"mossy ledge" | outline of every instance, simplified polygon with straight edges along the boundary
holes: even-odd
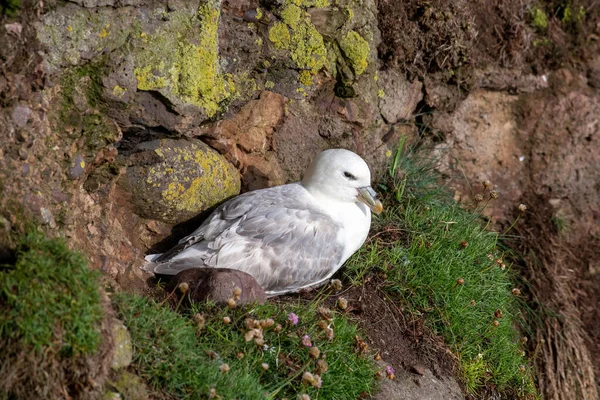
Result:
[[[98,285],[98,274],[88,269],[86,261],[80,253],[70,250],[63,239],[49,239],[43,233],[34,230],[20,239],[14,265],[3,265],[0,270],[0,370],[12,372],[0,376],[0,393],[8,394],[8,398],[64,398],[64,390],[77,389],[78,394],[93,392],[105,378],[111,340],[110,335],[105,336],[105,314]]]

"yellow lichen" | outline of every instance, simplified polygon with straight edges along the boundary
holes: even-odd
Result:
[[[311,74],[311,72],[306,70],[302,70],[300,73],[300,81],[303,85],[308,86],[312,85],[313,83],[313,74]]]
[[[171,202],[178,199],[181,195],[181,194],[185,192],[185,187],[179,183],[177,182],[171,182],[167,187],[162,193],[163,198],[167,201]]]
[[[354,18],[354,12],[352,8],[348,7],[345,8],[345,9],[348,15],[348,21],[352,21]]]
[[[301,21],[304,12],[301,8],[294,4],[289,4],[283,8],[281,12],[281,16],[285,24],[289,26],[293,30],[297,29],[298,25]]]
[[[291,3],[306,8],[323,8],[327,7],[331,4],[329,0],[291,0]]]
[[[125,93],[128,90],[117,85],[115,85],[112,92],[114,96],[121,98],[122,98]]]
[[[367,69],[370,48],[369,47],[369,43],[364,39],[355,31],[349,31],[346,35],[342,37],[339,43],[341,49],[345,56],[350,62],[353,69],[356,75],[360,75]]]
[[[274,82],[270,81],[266,81],[264,86],[265,86],[266,89],[271,89],[275,86]]]
[[[219,109],[219,102],[229,95],[228,86],[218,70],[218,45],[217,40],[220,9],[204,3],[199,12],[203,21],[202,35],[198,39],[198,45],[179,41],[179,57],[178,61],[179,75],[177,92],[182,95],[184,99],[205,109],[208,116],[213,116]]]
[[[109,36],[110,35],[110,31],[108,29],[110,28],[110,24],[107,24],[107,26],[102,28],[101,32],[97,35],[101,38],[105,38]]]
[[[384,90],[380,89],[378,91],[378,97],[381,98],[385,97],[385,93]]]
[[[189,147],[166,147],[163,142],[162,146],[154,150],[156,154],[165,160],[169,160],[168,164],[164,162],[156,164],[149,168],[146,182],[158,188],[163,204],[172,210],[196,213],[221,201],[226,198],[239,192],[240,184],[236,170],[224,160],[218,153],[194,144]],[[177,171],[190,170],[189,163],[194,165],[191,170],[197,171],[197,176],[181,175]]]
[[[134,71],[138,84],[138,89],[143,90],[154,90],[158,89],[163,88],[167,85],[166,78],[161,76],[156,76],[151,72],[152,66],[147,66],[143,68],[135,68]]]
[[[274,44],[277,49],[290,51],[290,57],[294,63],[296,68],[307,71],[307,72],[301,75],[302,80],[301,83],[306,84],[313,79],[306,74],[314,75],[321,69],[327,65],[327,53],[323,38],[311,22],[309,16],[305,11],[307,7],[316,6],[323,6],[329,2],[318,2],[291,0],[287,0],[281,9],[280,14],[283,22],[276,22],[271,28],[269,32],[269,39]]]
[[[171,94],[187,103],[194,104],[203,109],[210,118],[220,110],[223,101],[231,97],[234,91],[232,80],[220,73],[218,55],[218,26],[220,15],[220,9],[216,3],[207,2],[200,7],[196,16],[191,17],[185,13],[174,13],[162,30],[154,35],[147,35],[142,39],[146,44],[140,52],[136,53],[136,67],[135,72],[139,90],[153,90],[166,88],[166,94]],[[201,19],[201,30],[196,30],[193,19]]]
[[[263,13],[260,7],[256,8],[256,19],[259,20],[262,18],[263,14]]]
[[[275,47],[278,49],[289,49],[291,41],[291,36],[288,29],[286,25],[280,22],[275,22],[269,31],[269,40],[274,43]]]

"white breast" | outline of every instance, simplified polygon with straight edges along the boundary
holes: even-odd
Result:
[[[329,199],[322,199],[319,204],[336,222],[340,223],[343,227],[338,236],[338,242],[343,243],[344,249],[342,259],[340,265],[344,263],[348,258],[362,246],[368,235],[370,229],[371,219],[371,212],[363,203],[351,203],[332,201]]]

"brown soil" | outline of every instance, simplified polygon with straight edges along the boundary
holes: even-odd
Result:
[[[342,297],[348,300],[348,308],[344,311],[348,317],[356,321],[367,337],[369,346],[378,353],[385,362],[393,366],[396,370],[401,368],[411,372],[416,373],[424,367],[429,369],[438,377],[452,377],[456,375],[457,361],[444,345],[442,338],[435,335],[424,324],[424,320],[408,313],[403,310],[401,300],[392,298],[385,291],[383,287],[384,281],[380,278],[367,278],[367,282],[359,287],[351,287],[329,298],[328,302],[330,307],[335,308],[338,297]]]

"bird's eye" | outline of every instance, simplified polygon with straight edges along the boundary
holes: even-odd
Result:
[[[344,177],[345,177],[350,180],[357,180],[357,178],[352,174],[346,171],[343,173]]]

